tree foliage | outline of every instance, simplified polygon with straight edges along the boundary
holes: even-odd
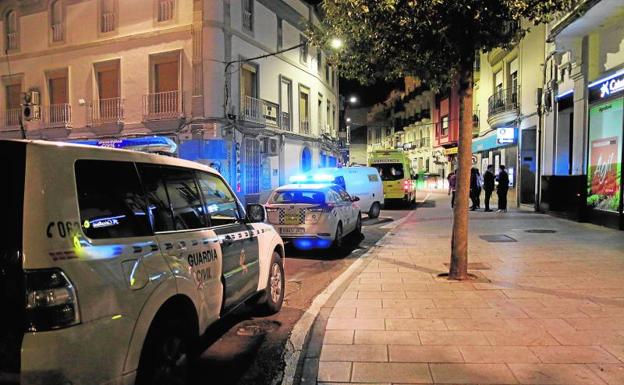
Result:
[[[575,0],[325,0],[322,5],[324,16],[321,27],[311,27],[308,31],[313,44],[324,47],[331,38],[337,37],[343,40],[344,48],[331,59],[344,77],[358,80],[363,83],[371,83],[379,79],[391,80],[410,75],[416,76],[434,86],[447,85],[459,71],[471,68],[476,50],[488,51],[494,48],[510,44],[525,31],[519,27],[521,19],[535,24],[547,21],[556,13],[568,9]]]

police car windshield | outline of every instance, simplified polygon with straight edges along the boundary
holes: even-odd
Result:
[[[383,164],[377,164],[373,166],[378,170],[382,181],[391,181],[404,179],[403,164],[401,163],[387,163]]]
[[[295,190],[283,190],[275,193],[271,199],[271,203],[280,204],[321,204],[325,203],[325,194],[319,191]]]

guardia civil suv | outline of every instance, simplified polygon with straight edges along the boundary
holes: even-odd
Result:
[[[251,205],[245,211],[228,185],[216,171],[200,164],[152,154],[37,141],[0,141],[0,210],[2,214],[0,248],[0,299],[3,309],[0,319],[0,382],[55,385],[59,384],[170,384],[185,380],[196,339],[213,323],[243,303],[256,303],[267,313],[280,311],[284,295],[284,250],[281,238],[270,225],[264,224],[264,207]]]

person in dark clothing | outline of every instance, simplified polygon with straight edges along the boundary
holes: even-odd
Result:
[[[491,210],[489,205],[491,196],[493,191],[495,187],[495,176],[493,172],[493,165],[488,165],[486,170],[484,173],[483,178],[484,180],[483,187],[485,194],[485,199],[484,197],[485,205],[485,212],[490,212],[494,210]]]
[[[476,210],[479,206],[480,186],[480,176],[476,168],[472,168],[470,176],[470,198],[472,202],[472,205],[470,209],[472,211]]]
[[[497,178],[498,180],[497,194],[498,196],[498,212],[507,212],[507,194],[509,187],[509,178],[508,174],[504,165],[500,165],[500,170]]]
[[[451,208],[455,207],[454,206],[456,193],[456,187],[457,171],[455,170],[450,173],[447,178],[449,186],[448,195],[451,195]]]

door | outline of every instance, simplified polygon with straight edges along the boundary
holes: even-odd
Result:
[[[87,256],[82,267],[88,269],[102,277],[101,282],[87,282],[82,287],[86,308],[101,306],[102,299],[98,295],[101,290],[114,291],[118,297],[118,303],[121,308],[128,309],[130,318],[136,319],[144,304],[160,283],[171,277],[171,270],[165,261],[150,227],[143,192],[134,163],[130,162],[95,160],[77,160],[75,164],[76,189],[80,214],[79,224],[72,225],[80,228],[89,241],[80,240],[78,250],[82,249],[85,254],[95,259],[99,259],[98,263],[90,263]],[[69,232],[71,223],[67,222],[66,226]],[[74,242],[78,242],[81,237],[76,237]]]
[[[211,227],[218,238],[221,250],[223,268],[221,277],[224,287],[222,313],[226,312],[256,293],[259,277],[259,251],[257,235],[253,227],[244,221],[244,215],[233,193],[221,177],[203,172],[196,172],[204,203],[204,211],[207,215]]]
[[[200,312],[200,326],[205,326],[219,317],[222,289],[220,277],[222,268],[217,235],[207,227],[207,219],[203,213],[201,197],[192,170],[164,167],[154,165],[140,164],[138,166],[147,199],[148,213],[161,249],[178,282],[178,291],[192,295]]]
[[[535,189],[536,183],[535,179],[536,175],[536,128],[521,130],[521,135],[520,177],[520,202],[523,204],[533,204],[535,201]]]
[[[357,210],[354,205],[349,194],[343,189],[340,187],[336,186],[331,188],[337,193],[337,209],[338,209],[343,222],[343,226],[344,234],[351,232],[356,226],[356,212]]]

